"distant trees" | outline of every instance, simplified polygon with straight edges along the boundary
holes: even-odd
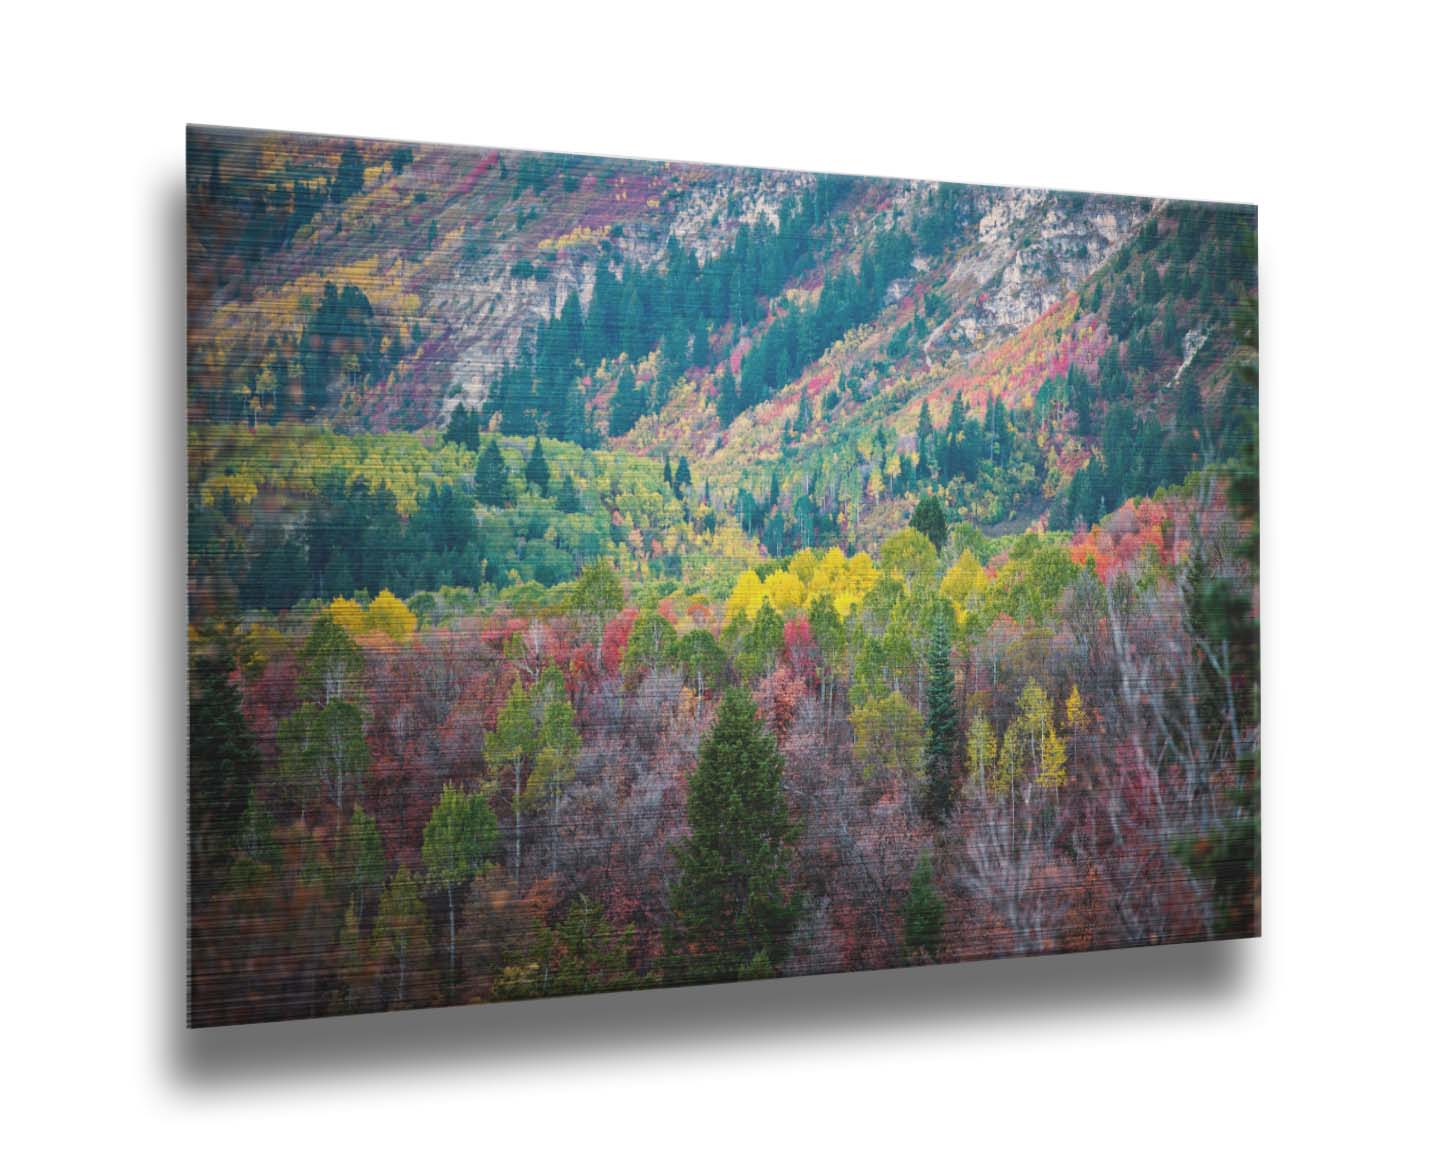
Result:
[[[773,738],[764,728],[748,695],[732,688],[723,696],[712,727],[700,746],[697,765],[689,780],[687,807],[689,834],[676,851],[681,871],[670,897],[678,925],[671,960],[677,978],[686,981],[771,975],[783,965],[798,906],[787,890],[793,840],[797,831],[786,806],[782,784],[783,762]]]
[[[578,381],[606,360],[627,357],[610,404],[609,435],[624,436],[644,414],[662,408],[672,388],[689,368],[709,364],[711,327],[749,325],[764,317],[764,300],[775,298],[788,280],[811,262],[810,235],[848,185],[842,178],[824,177],[781,207],[777,223],[741,224],[729,247],[711,256],[704,265],[672,236],[659,269],[626,264],[617,273],[606,265],[597,271],[589,305],[582,308],[578,294],[571,291],[554,315],[540,323],[516,360],[503,368],[493,383],[481,417],[499,415],[504,433],[529,436],[542,429],[549,437],[591,443],[594,433],[586,419]],[[649,391],[636,384],[632,365],[655,350],[660,351]],[[840,322],[839,307],[832,300],[833,323]],[[865,282],[874,295],[873,268]]]
[[[331,199],[336,203],[341,203],[362,190],[364,183],[364,162],[354,142],[345,144],[330,190]]]
[[[478,412],[462,403],[453,408],[443,438],[447,442],[455,443],[472,451],[479,450],[480,421]]]

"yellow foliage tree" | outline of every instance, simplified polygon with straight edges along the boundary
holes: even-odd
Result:
[[[417,626],[417,619],[413,612],[386,588],[376,596],[366,612],[365,623],[368,631],[380,632],[395,640],[403,640],[413,634]]]
[[[774,610],[783,615],[798,609],[804,604],[806,596],[805,586],[798,577],[789,571],[780,570],[770,574],[764,582],[763,589],[765,598]]]
[[[343,597],[336,597],[326,610],[333,621],[341,626],[351,635],[357,635],[366,630],[365,610],[355,600]]]
[[[727,621],[738,617],[751,618],[764,601],[764,588],[758,576],[753,569],[747,569],[739,578],[726,604],[726,615]]]
[[[991,777],[988,783],[992,787],[995,782],[993,776],[998,749],[995,731],[984,715],[978,715],[972,721],[967,732],[966,756],[968,773],[971,780],[977,782],[982,790],[987,787],[987,773]]]

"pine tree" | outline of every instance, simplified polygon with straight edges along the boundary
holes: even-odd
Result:
[[[533,443],[531,454],[527,460],[524,473],[527,483],[537,490],[542,497],[548,496],[548,489],[550,477],[550,470],[544,455],[540,439],[536,436]]]
[[[508,503],[510,498],[509,473],[497,440],[492,437],[488,442],[478,461],[475,475],[476,497],[481,503],[493,507],[499,507]]]
[[[942,823],[949,815],[953,802],[952,766],[959,722],[954,696],[955,686],[951,660],[950,630],[946,612],[937,612],[927,656],[928,674],[926,693],[926,729],[925,768],[926,782],[923,806],[926,817],[935,823]]]
[[[572,514],[581,512],[581,501],[572,474],[567,473],[563,481],[557,497],[557,510],[563,513]]]
[[[789,818],[782,786],[783,761],[773,736],[766,731],[747,692],[731,688],[721,701],[713,727],[700,746],[698,763],[689,780],[687,803],[689,835],[677,851],[681,873],[672,891],[672,908],[678,921],[670,959],[677,979],[686,982],[769,974],[785,962],[788,937],[799,909],[785,890],[796,826]]]
[[[674,489],[678,494],[692,484],[692,476],[687,457],[681,455],[674,477]]]
[[[924,952],[932,959],[938,958],[944,911],[943,901],[934,884],[933,866],[929,850],[923,850],[914,870],[904,906],[905,947],[909,954]]]
[[[220,645],[217,651],[199,653],[192,666],[190,681],[190,739],[189,842],[191,858],[191,892],[193,900],[203,899],[224,877],[251,790],[259,774],[260,758],[252,733],[243,713],[240,692],[231,681],[234,665],[233,656]]]
[[[937,554],[943,549],[948,533],[948,525],[943,508],[935,495],[930,494],[920,499],[908,525],[920,532],[928,538],[934,546]]]

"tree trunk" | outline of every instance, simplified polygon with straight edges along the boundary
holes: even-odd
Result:
[[[513,867],[514,881],[518,893],[520,878],[521,844],[521,815],[520,806],[521,784],[521,769],[518,758],[514,766],[514,799],[513,803],[514,841]]]
[[[452,993],[455,985],[456,943],[455,914],[453,896],[453,884],[447,884],[447,896],[449,907],[449,923],[450,933],[449,962]]]

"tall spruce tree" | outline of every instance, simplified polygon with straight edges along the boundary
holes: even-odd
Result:
[[[936,612],[927,655],[926,722],[927,735],[924,764],[926,779],[923,806],[926,818],[939,825],[949,816],[953,802],[952,766],[959,725],[959,720],[955,702],[955,687],[952,667],[950,629],[946,611]]]
[[[478,461],[475,475],[476,497],[480,502],[492,507],[499,507],[508,503],[510,495],[509,473],[497,440],[492,437],[488,442]]]
[[[920,532],[928,538],[934,546],[938,555],[942,551],[948,532],[948,525],[942,505],[934,494],[928,494],[919,501],[908,525]]]
[[[923,951],[932,959],[938,958],[944,915],[944,902],[934,883],[933,864],[928,850],[923,850],[913,872],[904,907],[904,927],[906,951],[914,957]]]
[[[190,678],[189,745],[189,830],[191,899],[198,901],[207,897],[222,883],[242,825],[242,818],[260,769],[260,756],[242,708],[241,694],[231,680],[235,665],[233,654],[225,643],[216,640],[212,648],[202,649],[193,660]]]
[[[542,497],[548,496],[548,489],[550,478],[550,470],[544,454],[540,439],[536,436],[533,443],[531,453],[527,460],[525,468],[525,476],[527,483],[537,490]]]
[[[711,730],[700,746],[698,764],[689,781],[687,804],[689,836],[677,850],[681,873],[670,895],[678,924],[668,960],[676,978],[684,982],[771,975],[785,960],[790,932],[798,911],[796,900],[785,892],[796,826],[789,817],[782,786],[783,761],[773,736],[765,729],[747,692],[733,688],[724,695]]]

